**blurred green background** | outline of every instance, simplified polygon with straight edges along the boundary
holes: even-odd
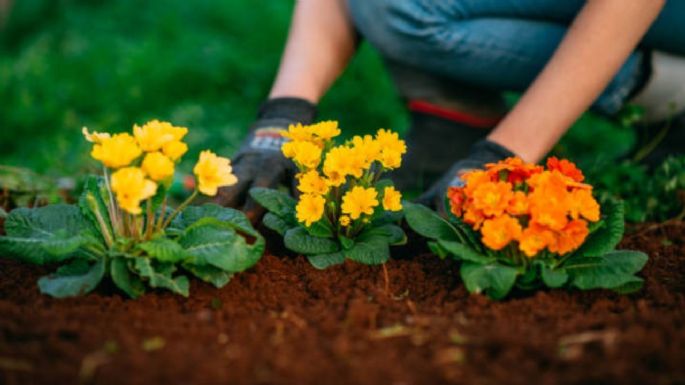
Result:
[[[31,204],[36,192],[50,201],[58,201],[63,187],[68,189],[86,173],[100,170],[88,155],[90,147],[80,135],[81,127],[110,132],[130,130],[133,123],[140,124],[154,118],[189,127],[188,141],[191,149],[180,170],[189,173],[199,150],[207,148],[230,157],[239,145],[268,91],[275,75],[295,0],[0,0],[0,207],[10,207],[7,192],[27,191],[20,200],[15,196],[16,204]],[[635,163],[618,161],[635,145],[635,135],[622,118],[620,124],[589,113],[584,115],[555,148],[554,153],[578,162],[601,197],[618,196],[626,200],[629,220],[663,220],[685,212],[681,195],[685,187],[685,157],[664,165],[655,175]],[[367,132],[382,127],[404,132],[408,125],[408,116],[376,52],[364,43],[349,67],[321,102],[319,118],[339,120],[346,135]],[[16,170],[13,166],[25,167],[43,176]],[[14,3],[8,16],[1,10],[7,3]],[[512,94],[509,101],[514,104],[518,96]]]
[[[294,0],[175,0],[153,1],[109,0],[16,0],[0,34],[0,164],[30,167],[43,174],[66,175],[89,170],[95,164],[88,161],[88,147],[79,134],[82,126],[105,131],[122,131],[153,118],[171,121],[175,124],[189,126],[191,153],[186,158],[189,163],[200,149],[209,148],[226,155],[233,153],[267,93],[276,70],[287,30]],[[349,68],[321,103],[321,119],[338,119],[347,132],[360,132],[381,127],[406,130],[407,117],[377,54],[364,44]],[[595,116],[587,115],[556,149],[558,153],[581,161],[587,167],[625,152],[631,145],[631,132]]]

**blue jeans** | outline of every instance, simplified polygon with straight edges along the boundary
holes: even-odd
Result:
[[[473,86],[485,89],[522,91],[526,89],[548,61],[564,36],[568,27],[585,2],[577,0],[348,0],[351,16],[360,33],[386,58]],[[602,113],[615,114],[646,77],[646,50],[654,49],[685,56],[685,0],[669,0],[665,7],[640,44],[640,48],[630,55],[620,70],[596,101],[593,107]]]

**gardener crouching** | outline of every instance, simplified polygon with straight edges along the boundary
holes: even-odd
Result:
[[[293,180],[293,164],[282,155],[280,132],[293,123],[309,124],[315,119],[317,102],[346,67],[363,37],[380,52],[412,116],[407,142],[409,151],[401,172],[394,176],[400,189],[420,182],[429,187],[420,200],[433,205],[442,200],[448,186],[459,183],[460,172],[515,155],[528,162],[539,162],[587,108],[612,117],[628,102],[645,107],[646,132],[654,137],[667,119],[672,129],[647,161],[654,162],[685,149],[685,8],[685,2],[656,0],[557,1],[553,0],[487,1],[463,0],[437,1],[397,0],[299,0],[296,5],[287,42],[275,83],[244,143],[234,159],[234,169],[240,183],[220,191],[219,204],[242,208],[255,220],[261,211],[247,196],[247,191],[254,186],[270,187]],[[502,91],[522,91],[522,97],[513,109],[506,111]],[[368,104],[361,84],[359,102]]]

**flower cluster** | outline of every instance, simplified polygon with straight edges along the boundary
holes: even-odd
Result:
[[[513,253],[521,252],[531,259],[546,251],[560,256],[575,250],[582,245],[589,233],[588,223],[600,220],[600,208],[592,193],[592,186],[583,183],[584,175],[571,161],[550,157],[545,167],[524,163],[520,158],[511,158],[492,164],[487,164],[484,170],[473,170],[463,175],[464,187],[451,187],[448,191],[450,211],[482,234],[482,244],[493,250],[509,250]]]
[[[379,206],[388,211],[398,211],[402,209],[400,192],[391,186],[376,186],[383,172],[400,167],[402,156],[406,151],[406,146],[396,133],[381,128],[375,135],[356,136],[341,145],[335,146],[332,140],[340,134],[337,121],[325,121],[311,125],[292,125],[282,135],[289,140],[281,146],[283,154],[294,161],[300,171],[296,176],[298,183],[297,188],[301,194],[296,207],[296,219],[307,227],[323,219],[347,236],[352,236],[360,231]]]
[[[134,125],[132,133],[120,133],[112,135],[108,133],[90,132],[84,127],[82,131],[86,139],[93,144],[91,156],[102,163],[106,169],[112,170],[111,178],[107,182],[116,197],[119,208],[130,214],[138,214],[142,213],[141,204],[156,194],[159,184],[169,184],[174,174],[176,165],[189,148],[182,140],[188,132],[187,128],[174,126],[167,122],[153,120],[141,126]],[[215,196],[219,187],[235,184],[237,180],[233,174],[229,159],[220,157],[209,151],[203,151],[194,171],[198,181],[198,189],[202,194]]]

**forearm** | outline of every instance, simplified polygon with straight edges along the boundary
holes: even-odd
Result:
[[[596,0],[588,3],[577,16],[564,39],[548,64],[525,93],[514,108],[490,135],[489,139],[506,147],[527,161],[537,162],[547,153],[574,122],[596,99],[631,53],[665,4],[663,0]]]
[[[317,103],[321,97],[345,68],[356,48],[355,33],[349,17],[347,8],[344,0],[299,0],[296,5],[288,38],[276,79],[269,96],[273,97],[298,97]]]

